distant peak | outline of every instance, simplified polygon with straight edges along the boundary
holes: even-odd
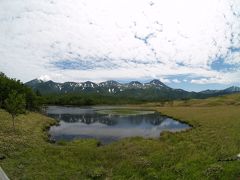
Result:
[[[154,86],[168,87],[166,85],[159,80],[158,79],[154,79],[148,83],[146,83]]]
[[[142,88],[143,86],[143,84],[138,81],[132,81],[126,85],[129,87],[136,88]]]
[[[30,81],[35,82],[46,82],[44,81],[41,79],[40,79],[37,78]]]
[[[236,92],[240,92],[240,87],[236,86],[232,86],[228,88],[223,91]]]
[[[56,83],[54,81],[50,80],[46,81],[42,81],[44,82],[49,83]]]
[[[156,79],[152,79],[154,80],[150,81],[150,84],[163,84],[160,80]]]
[[[107,81],[99,83],[100,86],[116,86],[120,84],[119,82],[112,80],[107,80]]]
[[[43,83],[45,81],[38,79],[34,79],[26,83],[29,84],[36,84]]]

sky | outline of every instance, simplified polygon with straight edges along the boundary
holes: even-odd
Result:
[[[134,80],[146,82],[152,79],[158,79],[170,86],[170,87],[196,91],[207,89],[222,89],[233,85],[240,86],[240,0],[234,0],[43,0],[39,1],[33,0],[0,0],[0,71],[13,78],[26,82],[35,78],[60,82],[72,81],[81,82],[89,80],[95,82],[99,82],[107,80],[117,80],[121,82],[128,82]]]

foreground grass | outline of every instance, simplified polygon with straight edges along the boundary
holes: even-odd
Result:
[[[46,143],[47,135],[43,130],[55,121],[39,114],[31,113],[18,117],[16,121],[17,129],[15,133],[11,130],[11,117],[4,111],[0,109],[0,153],[5,155],[6,159],[0,160],[0,164],[11,179],[236,179],[240,177],[240,161],[232,160],[236,155],[240,153],[240,106],[218,106],[216,107],[160,107],[156,109],[163,113],[185,121],[194,126],[192,129],[184,132],[176,133],[171,133],[167,132],[162,134],[160,139],[153,139],[131,138],[127,139],[105,146],[98,147],[98,143],[94,140],[80,140],[72,142],[61,142],[57,144]]]

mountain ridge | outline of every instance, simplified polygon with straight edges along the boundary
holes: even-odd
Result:
[[[33,89],[38,87],[35,87],[40,84],[44,84],[50,86],[54,84],[55,86],[55,88],[59,88],[61,90],[64,86],[69,85],[67,86],[77,88],[81,87],[80,89],[84,90],[86,88],[108,87],[116,87],[124,89],[125,88],[137,88],[135,89],[142,88],[150,88],[148,87],[162,88],[173,89],[171,88],[160,81],[161,80],[154,79],[146,83],[142,83],[138,81],[132,81],[128,83],[121,83],[117,81],[113,80],[109,80],[98,83],[90,82],[92,81],[78,82],[73,82],[69,81],[61,83],[55,82],[51,80],[47,81],[45,81],[37,79],[34,79],[30,81],[25,83],[28,86],[32,87]]]
[[[30,87],[34,90],[38,90],[43,94],[50,94],[55,93],[59,94],[74,93],[95,93],[105,95],[111,95],[127,97],[131,97],[145,99],[149,100],[156,99],[175,99],[198,98],[204,98],[208,97],[235,93],[240,91],[240,87],[233,86],[222,90],[207,90],[199,92],[188,91],[181,89],[175,89],[168,86],[159,80],[158,79],[154,79],[148,82],[144,83],[137,81],[133,81],[126,83],[121,83],[117,81],[113,80],[103,81],[105,82],[95,83],[90,81],[80,82],[70,82],[58,83],[51,80],[45,81],[37,79],[34,79],[24,84]]]

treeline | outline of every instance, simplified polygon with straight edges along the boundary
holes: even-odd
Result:
[[[85,106],[92,105],[109,105],[128,104],[137,104],[147,102],[147,101],[135,98],[131,98],[127,97],[126,98],[122,97],[112,96],[103,95],[95,93],[69,93],[65,94],[47,94],[43,96],[43,100],[44,104],[61,105],[76,105],[80,106],[87,105]]]
[[[39,110],[43,101],[42,97],[30,88],[26,86],[21,82],[19,80],[8,78],[5,74],[0,72],[0,108],[7,108],[6,105],[7,100],[12,94],[20,95],[23,97],[25,106],[24,108],[31,111]]]
[[[81,106],[102,105],[114,105],[135,104],[140,104],[153,102],[154,103],[160,103],[162,107],[166,104],[170,105],[168,106],[173,106],[174,99],[170,99],[158,98],[152,99],[150,100],[144,97],[142,98],[138,97],[120,96],[116,96],[112,95],[112,96],[94,93],[71,93],[61,94],[55,93],[53,94],[47,94],[43,95],[43,103],[46,105],[64,105]],[[180,100],[182,100],[187,102],[190,98],[184,98]]]
[[[128,90],[122,94],[118,94],[108,95],[103,93],[87,92],[79,93],[81,92],[75,93],[49,93],[43,94],[43,102],[44,104],[57,105],[72,105],[76,106],[101,105],[111,105],[132,104],[140,104],[150,102],[158,102],[162,104],[173,101],[173,100],[178,99],[177,98],[173,96],[168,97],[164,97],[164,94],[159,93],[159,94],[154,95],[151,91],[146,93],[137,93],[136,91],[132,90]]]

